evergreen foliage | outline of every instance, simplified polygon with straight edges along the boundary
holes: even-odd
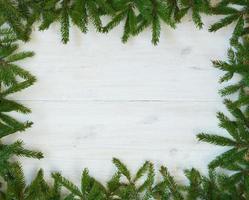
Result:
[[[86,33],[88,28],[89,22],[95,27],[97,32],[106,33],[124,21],[124,32],[122,37],[122,41],[125,42],[132,36],[136,36],[146,28],[151,26],[152,32],[152,43],[156,45],[159,41],[161,28],[163,24],[165,24],[173,28],[180,22],[183,16],[185,16],[191,9],[193,21],[198,28],[202,28],[203,24],[201,17],[201,13],[210,14],[210,4],[208,0],[167,0],[95,0],[43,0],[39,1],[27,0],[18,0],[14,1],[8,0],[0,0],[0,19],[8,23],[18,35],[20,39],[27,40],[32,29],[32,24],[37,21],[40,21],[39,30],[47,30],[53,22],[60,22],[61,26],[62,43],[67,43],[69,40],[70,24],[75,25],[84,33]],[[105,25],[103,25],[102,16],[110,16],[111,18],[109,22]]]
[[[241,27],[237,36],[240,36],[248,34],[249,32],[248,26],[247,26],[249,10],[248,7],[248,0],[221,0],[216,6],[212,8],[212,13],[214,14],[221,15],[225,15],[225,17],[220,20],[216,23],[211,26],[210,29],[211,32],[216,31],[224,27],[233,23],[234,22],[237,24],[236,27]]]
[[[212,6],[208,0],[0,0],[0,200],[134,200],[166,200],[170,199],[177,200],[249,200],[249,96],[249,28],[248,24],[249,0],[222,0]],[[209,171],[207,176],[203,175],[195,168],[185,170],[185,175],[188,183],[184,185],[177,182],[164,165],[157,171],[151,162],[147,161],[142,165],[134,175],[130,171],[119,159],[114,158],[113,161],[116,171],[109,181],[104,185],[90,175],[87,169],[82,170],[81,183],[79,187],[66,178],[60,173],[56,172],[52,174],[53,184],[44,179],[43,171],[41,169],[30,184],[26,184],[21,164],[14,160],[12,156],[21,156],[41,159],[43,157],[42,153],[24,148],[22,141],[15,141],[9,145],[2,142],[3,138],[31,127],[32,122],[22,122],[12,116],[9,112],[17,112],[25,114],[32,112],[29,108],[9,98],[10,94],[18,92],[29,87],[35,83],[35,77],[16,63],[19,61],[33,56],[34,52],[18,52],[18,40],[28,41],[33,25],[37,21],[40,30],[46,30],[55,22],[60,23],[62,42],[67,43],[70,37],[70,26],[76,26],[85,34],[90,24],[94,26],[97,32],[107,33],[123,22],[124,29],[122,41],[127,42],[130,37],[136,36],[147,28],[151,28],[152,36],[152,43],[156,45],[160,38],[161,28],[165,25],[174,28],[190,10],[196,28],[203,28],[201,14],[222,15],[222,19],[210,26],[210,31],[216,31],[233,23],[234,29],[230,40],[231,46],[228,52],[228,61],[213,61],[214,67],[225,72],[220,79],[221,83],[228,82],[220,92],[221,96],[225,97],[224,104],[229,112],[225,113],[218,112],[217,117],[219,121],[219,126],[226,131],[227,135],[203,133],[198,134],[197,138],[201,141],[220,146],[225,148],[223,153],[215,157],[208,165]],[[105,24],[102,16],[108,16],[109,21]],[[158,173],[161,178],[156,178]]]
[[[20,165],[17,163],[11,163],[10,160],[14,155],[18,156],[22,156],[35,158],[42,159],[42,153],[25,149],[21,141],[17,141],[11,144],[2,144],[1,139],[5,137],[20,131],[24,131],[33,124],[30,122],[21,122],[7,114],[10,112],[19,112],[25,114],[30,112],[30,109],[12,100],[7,99],[7,96],[12,93],[20,91],[30,86],[34,83],[35,79],[29,72],[23,69],[19,66],[15,64],[17,61],[33,56],[33,52],[16,52],[19,46],[16,44],[17,38],[16,34],[9,28],[1,25],[0,29],[0,176],[3,180],[7,181],[7,195],[11,196],[5,199],[21,199],[16,197],[19,195],[15,193],[15,190],[19,190],[23,185],[23,176]]]

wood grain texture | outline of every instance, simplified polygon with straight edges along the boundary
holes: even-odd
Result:
[[[220,149],[196,141],[195,136],[199,131],[224,132],[218,129],[215,114],[218,110],[225,110],[217,93],[219,87],[218,78],[221,73],[212,67],[210,59],[225,59],[230,35],[232,29],[223,30],[214,34],[208,33],[207,28],[218,17],[204,17],[206,26],[203,30],[197,30],[188,18],[175,30],[163,29],[160,44],[155,48],[150,42],[150,31],[146,31],[136,38],[123,45],[120,40],[122,25],[107,35],[96,34],[91,28],[89,35],[82,35],[73,28],[71,32],[71,42],[67,45],[60,44],[57,24],[45,32],[34,31],[31,42],[22,45],[22,49],[34,50],[37,54],[35,57],[22,63],[38,78],[37,84],[23,92],[11,97],[18,100],[31,108],[33,112],[30,116],[17,115],[19,119],[25,120],[30,119],[35,123],[32,129],[24,133],[9,137],[7,141],[19,138],[23,139],[27,146],[41,150],[45,153],[45,159],[38,161],[22,159],[28,181],[38,169],[43,167],[46,171],[46,175],[55,170],[62,171],[65,176],[70,177],[73,181],[78,182],[81,171],[84,167],[88,167],[91,173],[102,181],[107,180],[114,171],[111,161],[112,157],[118,157],[134,170],[144,161],[148,159],[156,163],[156,168],[163,164],[167,165],[171,171],[179,180],[183,179],[183,168],[196,167],[205,173],[207,164]]]

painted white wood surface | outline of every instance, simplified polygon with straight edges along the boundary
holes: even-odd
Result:
[[[32,108],[33,113],[28,116],[18,115],[21,120],[33,120],[34,126],[29,131],[7,138],[11,140],[19,138],[23,139],[27,147],[39,149],[45,153],[45,159],[38,161],[27,159],[21,159],[29,181],[39,168],[44,168],[47,176],[52,171],[62,171],[65,176],[69,177],[74,181],[78,183],[82,168],[88,167],[91,174],[103,181],[107,180],[115,170],[111,162],[112,157],[118,157],[134,170],[146,160],[152,160],[157,168],[164,163],[179,180],[183,180],[183,169],[192,167],[196,167],[205,173],[207,164],[220,149],[213,146],[197,142],[195,136],[199,131],[222,132],[217,126],[216,112],[224,109],[218,94],[218,78],[221,73],[212,67],[210,60],[226,58],[226,51],[229,46],[228,42],[232,29],[228,28],[214,34],[207,31],[209,25],[214,22],[216,17],[204,17],[205,25],[204,30],[197,30],[189,19],[185,18],[183,23],[175,30],[163,28],[160,44],[156,48],[150,43],[151,35],[149,30],[125,44],[121,44],[122,25],[107,35],[97,34],[92,28],[87,35],[82,35],[75,28],[71,32],[71,42],[67,45],[60,44],[59,28],[56,24],[49,30],[45,32],[34,31],[31,42],[22,45],[22,49],[33,50],[38,54],[34,57],[22,63],[39,79],[34,86],[19,94],[11,97]]]

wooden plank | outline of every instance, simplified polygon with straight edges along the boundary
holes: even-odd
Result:
[[[210,59],[222,59],[226,57],[226,50],[229,46],[228,42],[231,32],[231,28],[212,34],[207,32],[207,26],[202,30],[196,30],[187,17],[174,31],[163,27],[161,41],[157,47],[153,47],[150,42],[151,33],[147,31],[123,45],[119,39],[122,32],[122,25],[107,35],[96,34],[91,27],[89,35],[82,36],[75,28],[71,32],[72,36],[71,41],[68,45],[61,44],[58,33],[59,27],[56,25],[46,32],[34,31],[31,42],[22,45],[22,49],[33,50],[37,53],[36,57],[20,63],[38,77],[38,84],[12,97],[32,108],[33,112],[30,116],[16,116],[23,120],[30,119],[35,122],[34,127],[24,134],[20,134],[6,138],[7,142],[20,138],[24,140],[28,147],[39,149],[45,153],[45,159],[38,161],[22,159],[27,179],[31,179],[38,168],[45,168],[47,176],[51,171],[58,170],[73,180],[78,182],[82,167],[88,167],[93,175],[102,181],[108,179],[114,170],[111,163],[112,157],[117,157],[124,161],[133,171],[144,161],[148,159],[156,163],[156,168],[165,163],[179,180],[183,180],[183,168],[195,167],[206,173],[206,165],[216,154],[222,150],[196,141],[195,136],[199,131],[207,130],[224,133],[218,129],[215,114],[218,110],[225,110],[217,93],[219,87],[218,83],[219,71],[212,68]],[[205,18],[205,23],[210,24],[215,21],[216,17]]]
[[[95,175],[103,180],[109,178],[111,166],[111,160],[114,156],[122,159],[130,165],[133,170],[144,160],[153,160],[158,166],[161,164],[166,164],[173,170],[194,166],[205,171],[205,166],[210,160],[217,150],[217,148],[197,142],[195,135],[199,132],[208,130],[212,132],[223,133],[223,131],[218,130],[215,116],[215,112],[222,108],[221,103],[211,102],[188,102],[190,101],[168,102],[122,102],[118,101],[114,102],[70,101],[30,101],[28,103],[34,112],[28,117],[33,120],[35,124],[32,129],[18,136],[30,147],[41,149],[45,154],[46,158],[38,162],[24,159],[26,172],[30,174],[37,166],[44,167],[49,171],[58,170],[63,170],[66,175],[71,177],[76,181],[79,175],[80,170],[84,167],[89,167]],[[27,117],[20,116],[20,119],[27,119]]]
[[[162,31],[161,43],[155,48],[150,42],[150,32],[148,31],[124,45],[121,42],[119,37],[122,33],[122,28],[116,29],[108,35],[96,34],[92,31],[87,35],[81,35],[75,30],[72,31],[72,41],[67,45],[61,44],[57,31],[58,27],[45,32],[34,32],[31,42],[23,46],[23,49],[32,49],[38,54],[34,58],[22,63],[36,75],[39,81],[34,87],[19,94],[16,98],[22,100],[167,100],[220,101],[218,94],[218,78],[221,73],[212,67],[211,59],[221,59],[226,57],[226,52],[230,35],[230,30],[219,32],[215,35],[207,32],[206,28],[200,31],[194,28],[191,22],[186,22],[178,27],[175,31],[166,29]]]

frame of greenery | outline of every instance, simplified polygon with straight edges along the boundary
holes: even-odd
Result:
[[[169,199],[180,200],[184,199],[193,200],[201,199],[206,200],[249,200],[249,83],[249,0],[221,0],[213,5],[207,0],[0,0],[0,200],[138,200],[165,200]],[[148,160],[139,168],[136,174],[132,175],[126,166],[119,160],[114,157],[113,162],[117,169],[114,175],[106,184],[102,184],[90,175],[87,169],[83,170],[80,188],[58,173],[52,173],[53,181],[45,182],[42,169],[30,184],[26,185],[23,174],[21,164],[14,160],[12,156],[24,156],[39,159],[43,157],[42,153],[24,148],[22,141],[16,141],[10,144],[3,144],[2,139],[7,136],[31,127],[32,122],[21,122],[11,116],[8,112],[19,112],[25,114],[32,111],[28,108],[15,101],[8,99],[8,95],[19,92],[35,83],[36,79],[33,75],[18,65],[17,61],[33,56],[34,52],[18,52],[18,40],[28,41],[34,24],[39,24],[39,30],[48,29],[52,23],[57,22],[61,23],[61,37],[63,43],[67,43],[69,39],[70,25],[77,26],[83,33],[87,32],[88,23],[92,23],[98,32],[107,33],[124,20],[124,31],[122,37],[122,42],[127,42],[129,38],[137,35],[147,28],[151,28],[152,36],[152,42],[155,46],[159,42],[161,26],[166,25],[173,29],[189,11],[197,28],[202,28],[203,24],[201,18],[201,14],[220,15],[224,17],[208,29],[212,32],[231,24],[236,23],[230,42],[231,46],[228,51],[228,61],[213,61],[214,67],[224,71],[224,75],[220,79],[221,83],[230,81],[236,73],[240,76],[240,80],[221,89],[220,94],[225,97],[224,103],[233,117],[231,118],[218,111],[219,126],[227,131],[227,137],[216,134],[199,133],[197,136],[198,140],[226,147],[226,151],[213,159],[209,164],[209,176],[204,176],[195,168],[184,170],[189,183],[185,185],[176,182],[165,166],[160,167],[161,180],[155,180],[155,171],[152,163]],[[109,16],[109,22],[103,26],[102,18],[105,15]],[[228,99],[230,94],[235,94],[236,98]]]

